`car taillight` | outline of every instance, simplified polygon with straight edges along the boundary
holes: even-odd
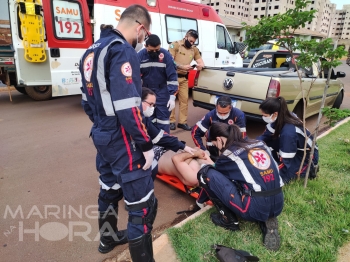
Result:
[[[200,72],[201,71],[197,70],[194,81],[194,86],[198,86],[198,80]]]
[[[270,82],[267,93],[267,96],[265,97],[278,97],[280,94],[280,82],[276,80],[273,80],[273,78]]]

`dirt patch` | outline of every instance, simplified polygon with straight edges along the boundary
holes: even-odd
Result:
[[[350,242],[346,244],[341,248],[340,249],[338,253],[339,256],[337,262],[349,262],[350,256]]]

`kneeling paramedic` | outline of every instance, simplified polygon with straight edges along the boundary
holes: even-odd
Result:
[[[153,145],[145,127],[141,106],[141,89],[140,66],[135,49],[142,47],[142,43],[150,32],[147,31],[152,21],[147,9],[139,5],[132,5],[123,11],[116,30],[108,28],[101,34],[101,38],[86,51],[81,60],[80,67],[83,83],[83,97],[82,104],[85,111],[94,124],[91,133],[94,144],[97,150],[96,165],[100,174],[99,181],[101,186],[98,200],[100,243],[98,250],[102,253],[110,252],[115,246],[129,242],[129,249],[133,262],[149,262],[153,261],[152,237],[151,232],[157,212],[157,200],[154,194],[154,187],[150,167],[153,160],[154,154],[152,149]],[[117,231],[118,202],[123,198],[128,212],[128,221],[127,230]]]
[[[211,213],[212,222],[217,225],[233,231],[239,230],[239,224],[236,214],[246,220],[258,222],[262,231],[264,244],[269,250],[277,250],[280,246],[280,237],[278,233],[278,225],[277,216],[282,212],[284,200],[282,191],[283,181],[279,175],[277,163],[273,159],[268,147],[261,141],[244,139],[238,126],[218,122],[211,125],[210,130],[210,138],[213,143],[222,152],[214,166],[206,165],[201,168],[197,175],[200,185],[203,189],[201,195],[206,194],[220,213]]]

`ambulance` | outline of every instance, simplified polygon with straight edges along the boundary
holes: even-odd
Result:
[[[199,38],[196,43],[202,55],[205,65],[213,67],[243,67],[243,61],[227,30],[218,15],[212,7],[193,2],[176,0],[40,0],[1,0],[9,3],[0,13],[8,22],[12,42],[7,45],[0,44],[0,66],[2,74],[6,74],[7,84],[14,85],[19,92],[26,94],[36,100],[46,100],[52,97],[80,94],[81,76],[78,69],[81,56],[100,36],[100,24],[111,24],[116,26],[124,10],[131,4],[138,4],[147,8],[152,18],[151,32],[158,35],[162,42],[162,47],[167,49],[170,43],[177,40],[181,40],[189,29],[198,30]],[[196,71],[189,76],[193,79]]]

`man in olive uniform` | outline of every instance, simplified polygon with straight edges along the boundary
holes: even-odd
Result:
[[[198,38],[198,34],[197,31],[191,29],[185,35],[184,39],[171,43],[169,47],[169,52],[173,57],[177,67],[177,69],[179,88],[178,96],[179,102],[179,121],[177,127],[189,131],[192,129],[187,125],[188,105],[188,71],[194,68],[190,64],[194,59],[197,64],[196,66],[197,70],[201,70],[204,66],[204,63],[201,57],[200,53],[198,49],[194,44]],[[176,121],[175,114],[175,109],[173,109],[170,118],[170,129],[175,131],[176,127],[175,125]]]

